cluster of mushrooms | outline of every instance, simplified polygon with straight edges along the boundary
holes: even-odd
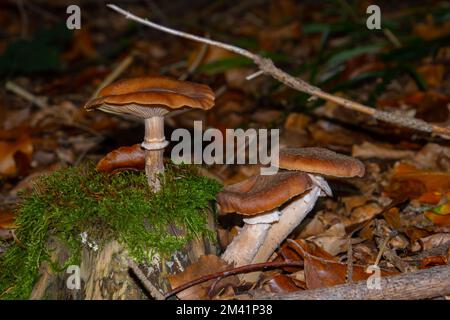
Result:
[[[321,175],[337,177],[363,177],[365,170],[364,165],[357,159],[322,148],[285,148],[280,150],[277,165],[280,170],[275,175],[257,175],[236,184],[227,186],[218,194],[217,199],[222,214],[235,213],[244,216],[244,225],[222,255],[224,260],[236,266],[240,266],[267,261],[283,241],[301,222],[312,209],[320,196],[331,196],[332,192],[327,182]],[[88,111],[97,109],[109,113],[134,116],[143,119],[145,124],[145,135],[141,146],[145,151],[145,169],[150,188],[156,192],[161,188],[159,176],[164,170],[163,155],[164,149],[168,144],[164,135],[164,115],[176,109],[184,108],[211,109],[214,104],[214,93],[208,86],[159,76],[121,80],[107,86],[101,90],[98,97],[86,103],[85,107]]]
[[[284,148],[279,151],[279,159],[277,165],[280,170],[275,175],[257,175],[235,184],[227,186],[218,194],[217,199],[221,213],[237,213],[244,216],[244,225],[238,234],[228,246],[222,256],[224,260],[236,266],[265,262],[269,259],[282,242],[301,222],[312,209],[320,196],[331,196],[332,192],[327,182],[321,175],[337,177],[362,177],[366,171],[364,165],[357,159],[322,148],[309,147],[311,148]]]

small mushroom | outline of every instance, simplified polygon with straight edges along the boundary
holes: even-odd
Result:
[[[365,172],[365,168],[362,162],[352,157],[337,153],[327,149],[315,147],[309,147],[307,148],[284,148],[279,151],[279,168],[290,170],[297,170],[306,172],[332,176],[337,177],[362,177]]]
[[[277,224],[279,219],[280,214],[278,208],[293,198],[303,193],[312,187],[312,183],[307,174],[300,172],[280,172],[274,175],[260,175],[254,176],[236,184],[227,186],[218,194],[217,199],[222,213],[230,213],[234,212],[246,216],[244,220],[245,224],[238,234],[227,248],[222,257],[225,261],[232,263],[236,266],[241,266],[251,263],[259,248],[265,243],[267,234],[272,224]]]
[[[159,191],[160,185],[158,174],[164,172],[163,156],[164,149],[168,144],[164,135],[164,115],[173,110],[187,107],[207,110],[213,107],[215,97],[213,92],[208,86],[185,81],[181,81],[161,76],[150,76],[146,77],[125,79],[106,86],[99,93],[98,97],[85,103],[85,109],[89,111],[97,109],[109,113],[131,115],[143,119],[145,124],[145,135],[141,146],[145,151],[145,168],[149,185],[153,191]]]

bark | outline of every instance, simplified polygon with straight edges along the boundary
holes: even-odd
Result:
[[[418,271],[394,276],[384,277],[380,279],[380,289],[369,289],[366,281],[355,282],[355,283],[336,286],[312,290],[300,291],[284,294],[272,294],[256,292],[250,296],[255,299],[280,300],[404,300],[427,299],[450,295],[450,265],[444,265]]]
[[[130,257],[126,249],[117,241],[113,240],[103,245],[97,252],[86,246],[82,250],[80,267],[80,289],[69,289],[67,285],[73,273],[66,273],[66,270],[56,271],[46,262],[42,263],[39,270],[39,278],[34,286],[30,299],[73,300],[130,300],[153,299],[161,297],[147,290],[148,286],[140,280],[143,274],[156,290],[163,294],[170,292],[170,285],[168,281],[168,276],[182,271],[189,265],[197,261],[200,256],[207,254],[215,254],[217,250],[215,245],[206,239],[202,238],[193,240],[184,248],[176,252],[168,259],[162,259],[157,254],[151,263],[139,266],[140,274],[136,274],[136,264],[132,265],[134,272],[130,268]],[[67,249],[58,239],[50,238],[47,245],[51,252],[52,261],[57,261],[60,266],[70,257]],[[209,229],[214,230],[214,219],[210,214]]]

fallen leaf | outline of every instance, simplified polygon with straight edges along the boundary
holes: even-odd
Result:
[[[356,208],[351,212],[350,219],[349,218],[350,225],[357,224],[370,219],[377,215],[383,211],[383,207],[378,204],[374,202],[368,202],[368,203],[362,206]]]
[[[145,165],[145,152],[141,148],[140,144],[134,144],[136,145],[121,147],[108,153],[105,157],[100,160],[97,165],[97,170],[101,172],[106,172],[110,173],[122,169],[130,169],[143,170]]]
[[[421,260],[420,264],[422,268],[427,268],[440,265],[445,265],[449,262],[448,261],[447,257],[440,255],[438,256],[432,256],[426,257]]]
[[[333,286],[346,283],[347,268],[347,264],[314,256],[308,251],[309,249],[307,243],[302,240],[297,240],[295,245],[290,241],[290,246],[300,254],[304,256],[304,265],[306,284],[308,289],[314,289]],[[365,280],[372,275],[370,273],[366,273],[366,267],[357,265],[353,265],[353,274],[352,279],[355,281]],[[381,276],[387,276],[395,273],[381,270]]]
[[[432,40],[437,38],[446,36],[446,35],[450,34],[450,21],[448,20],[440,24],[435,24],[432,14],[428,14],[426,20],[426,21],[422,23],[418,23],[414,26],[413,31],[416,35],[425,40]]]
[[[310,122],[311,122],[311,118],[308,116],[301,113],[291,112],[287,117],[284,124],[284,128],[288,130],[290,130],[297,131],[302,133],[306,132],[307,127]]]
[[[429,87],[437,87],[441,85],[445,72],[445,66],[441,64],[435,64],[437,65],[430,64],[428,65],[424,65],[417,68],[417,72],[419,73],[426,82]]]
[[[395,164],[392,181],[401,181],[399,182],[409,181],[418,182],[426,188],[417,197],[428,191],[445,191],[450,190],[450,173],[446,172],[440,172],[425,170],[421,170],[413,165],[403,162]]]
[[[30,162],[32,156],[33,150],[33,146],[31,138],[27,135],[23,133],[17,140],[10,142],[0,141],[0,175],[8,177],[9,176],[13,176],[18,174],[19,167],[17,162],[16,164],[15,155],[17,160],[17,156],[18,152],[23,153],[20,157],[22,162],[24,155]]]
[[[276,293],[284,293],[293,292],[306,289],[305,285],[306,284],[302,282],[289,276],[281,274],[278,274],[273,277],[264,284],[268,287],[271,292]]]
[[[424,214],[426,218],[432,221],[435,225],[442,226],[450,225],[450,204],[446,202],[446,204],[440,206],[433,209],[433,211],[426,211]]]
[[[417,241],[412,245],[411,250],[412,252],[416,252],[422,250],[428,250],[441,245],[447,244],[450,240],[450,233],[437,233],[432,235],[422,238]]]
[[[344,223],[338,223],[333,225],[328,229],[324,232],[318,235],[307,238],[308,241],[312,242],[318,246],[332,256],[336,256],[340,253],[347,251],[349,240],[346,234],[345,227]],[[364,240],[361,239],[351,238],[352,244],[356,244]]]
[[[219,257],[214,255],[206,255],[200,257],[198,261],[188,266],[184,272],[169,276],[169,281],[173,289],[195,279],[214,273],[231,269],[231,266]],[[178,298],[182,300],[209,299],[218,293],[223,288],[230,286],[236,286],[240,283],[236,276],[232,276],[221,279],[216,284],[214,279],[191,287],[177,294]],[[213,293],[208,292],[215,283]]]
[[[366,159],[370,158],[389,159],[400,159],[409,158],[413,157],[415,153],[409,150],[400,150],[392,146],[384,145],[377,145],[366,141],[359,145],[354,145],[352,148],[352,156],[354,157]]]

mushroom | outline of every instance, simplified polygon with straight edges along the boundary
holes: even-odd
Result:
[[[321,148],[287,148],[279,150],[279,157],[277,165],[280,169],[294,170],[296,171],[279,171],[274,177],[288,173],[301,174],[304,180],[307,176],[310,184],[298,196],[294,198],[281,209],[278,221],[270,225],[264,236],[263,242],[256,247],[257,243],[246,243],[240,241],[241,233],[249,232],[246,224],[239,234],[226,250],[222,257],[228,261],[233,260],[238,266],[244,263],[259,263],[267,261],[282,242],[302,221],[313,208],[319,196],[327,195],[331,196],[332,192],[325,179],[315,174],[323,174],[338,177],[345,177],[364,176],[365,167],[359,160]],[[246,186],[254,177],[237,184],[226,187],[218,197],[218,201],[222,211],[230,212],[228,192],[243,192],[239,197],[239,193],[232,198],[235,203],[233,207],[237,212],[242,206],[247,207],[251,205],[245,193],[246,189],[238,186],[241,184]],[[232,248],[238,245],[239,240],[240,250],[246,250],[247,246],[254,246],[252,253],[253,257],[250,261],[239,259],[239,248]],[[258,273],[249,273],[242,278],[248,281],[255,281]],[[278,188],[287,188],[289,193],[294,186],[288,183],[278,185]],[[270,198],[279,196],[277,192],[271,190]],[[230,251],[238,253],[230,255]],[[252,236],[245,235],[246,239]],[[280,201],[278,205],[284,203]]]
[[[147,77],[133,78],[121,80],[104,87],[99,93],[98,97],[89,101],[85,105],[85,109],[89,111],[97,109],[109,113],[131,115],[143,119],[145,124],[145,135],[141,146],[145,151],[145,169],[149,185],[153,191],[157,191],[161,188],[158,175],[164,171],[163,157],[164,149],[168,144],[164,135],[164,115],[175,109],[186,107],[208,110],[213,107],[215,97],[213,92],[208,86],[161,76],[149,76]]]
[[[281,213],[280,222],[274,225],[269,231],[267,235],[267,239],[254,258],[252,263],[266,262],[281,243],[301,222],[305,217],[313,208],[315,203],[320,195],[324,195],[332,196],[332,192],[326,180],[322,177],[311,173],[337,177],[362,177],[365,172],[365,168],[362,162],[355,158],[337,153],[327,149],[314,147],[308,148],[284,148],[279,151],[278,168],[283,169],[301,171],[307,172],[309,177],[315,186],[309,192],[295,202],[285,207]]]
[[[227,186],[216,196],[222,213],[230,213],[235,212],[244,216],[244,225],[237,236],[235,237],[222,256],[224,260],[237,266],[241,266],[251,263],[258,250],[263,244],[271,225],[279,220],[280,213],[277,209],[291,199],[303,193],[312,187],[312,182],[306,173],[299,172],[280,172],[274,175],[260,175],[254,176],[236,184]]]

